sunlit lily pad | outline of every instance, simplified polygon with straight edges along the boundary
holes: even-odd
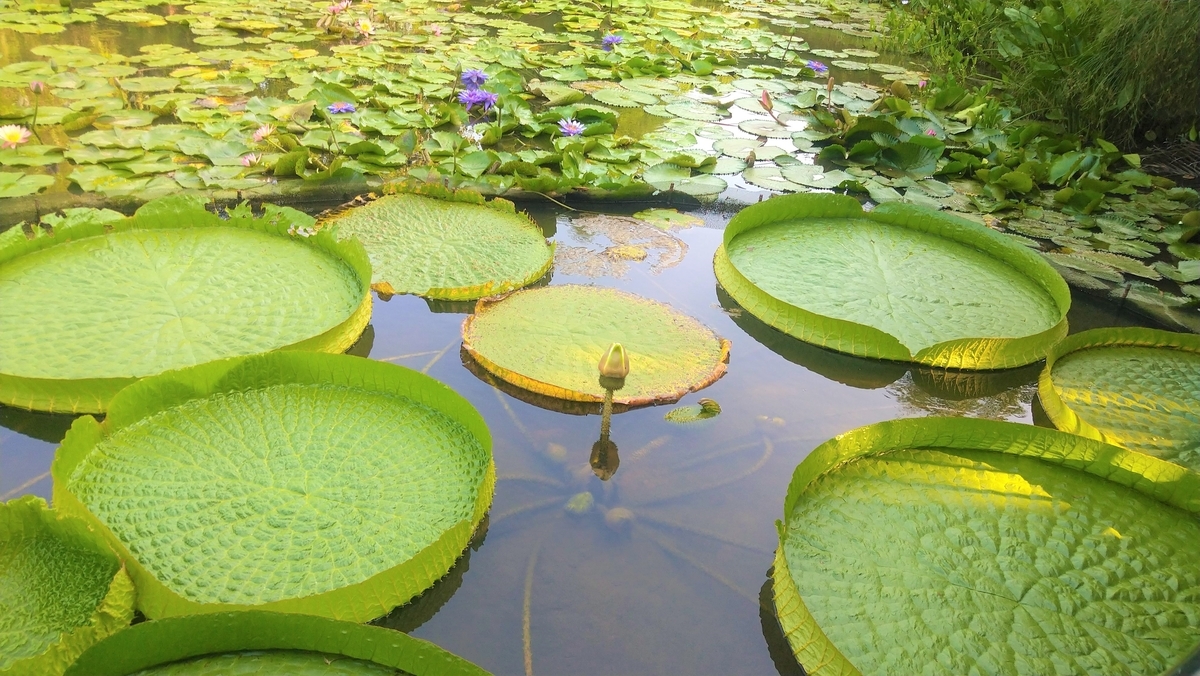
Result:
[[[0,198],[11,197],[19,197],[38,193],[55,182],[54,177],[43,174],[24,174],[12,172],[0,172]]]
[[[1033,252],[984,227],[937,212],[896,203],[885,204],[866,214],[854,198],[832,195],[780,196],[745,209],[730,221],[714,262],[717,278],[734,299],[765,322],[802,340],[861,356],[964,369],[1008,368],[1038,361],[1066,332],[1065,314],[1070,305],[1070,291],[1061,277]],[[983,297],[978,289],[990,289]]]
[[[543,276],[552,264],[553,250],[536,224],[523,214],[516,213],[511,203],[502,200],[486,203],[476,194],[473,201],[457,201],[452,194],[443,199],[412,194],[396,194],[343,209],[321,220],[322,228],[335,227],[339,239],[355,238],[362,242],[371,258],[374,271],[372,286],[382,292],[392,294],[410,293],[442,300],[470,300],[502,293],[528,285]],[[459,198],[467,200],[471,195],[459,193]]]
[[[394,630],[317,617],[257,611],[243,611],[164,619],[141,623],[95,646],[65,673],[69,676],[205,676],[243,674],[290,676],[315,673],[324,676],[393,676],[399,673],[430,676],[487,676],[484,670],[425,641]]]
[[[4,610],[0,625],[0,674],[41,676],[59,673],[90,645],[127,626],[133,617],[134,586],[114,553],[80,519],[60,518],[39,498],[27,497],[0,504],[0,605]]]
[[[211,360],[284,348],[339,352],[353,344],[370,317],[369,262],[358,243],[337,243],[327,233],[308,238],[288,235],[289,228],[311,224],[312,219],[294,210],[269,207],[263,218],[252,217],[247,206],[233,212],[227,221],[205,210],[197,198],[175,197],[148,203],[132,217],[118,222],[80,221],[28,240],[19,227],[0,234],[0,345],[0,403],[47,411],[102,412],[116,391],[139,378]]]
[[[693,175],[691,169],[667,163],[663,163],[651,167],[644,172],[643,178],[648,184],[661,191],[676,191],[698,197],[718,195],[727,187],[727,183],[719,177],[707,174],[701,174]]]
[[[683,229],[703,225],[704,221],[700,217],[673,209],[649,209],[634,213],[633,217],[665,230],[674,229]]]
[[[539,394],[576,401],[601,402],[605,393],[598,381],[597,362],[613,342],[621,343],[629,354],[630,371],[623,388],[614,392],[614,401],[631,406],[674,402],[687,393],[707,386],[725,374],[730,344],[699,322],[660,303],[617,290],[586,286],[566,285],[519,291],[497,301],[483,300],[463,325],[464,348],[480,365],[499,378]]]
[[[885,422],[846,433],[816,448],[796,469],[787,493],[773,575],[775,608],[795,658],[814,676],[923,673],[936,664],[938,673],[970,673],[984,663],[988,673],[1159,674],[1190,652],[1200,637],[1193,619],[1200,611],[1200,519],[1200,475],[1164,461],[1058,431],[1017,424],[959,418],[924,418]],[[1129,617],[1156,618],[1151,622],[1130,622]]]
[[[487,424],[467,401],[432,378],[402,367],[352,356],[287,351],[207,363],[141,381],[117,394],[103,424],[88,416],[75,422],[51,466],[57,508],[94,524],[127,562],[138,592],[138,609],[151,618],[235,609],[277,610],[363,622],[382,615],[420,593],[450,569],[491,503],[494,475]]]
[[[1200,336],[1132,327],[1091,330],[1072,336],[1056,346],[1049,356],[1039,382],[1039,396],[1046,412],[1059,429],[1152,455],[1200,471]]]

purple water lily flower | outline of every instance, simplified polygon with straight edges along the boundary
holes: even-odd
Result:
[[[490,77],[480,69],[470,69],[462,72],[461,76],[461,80],[464,86],[469,90],[478,90]]]
[[[615,46],[623,42],[623,37],[616,34],[610,34],[603,37],[602,42],[602,49],[605,51],[612,51]]]
[[[346,102],[335,102],[327,106],[328,112],[333,114],[348,113],[352,113],[356,112],[356,108],[352,103]]]
[[[828,71],[828,67],[823,63],[819,61],[813,60],[809,60],[806,64],[806,66],[814,71],[818,75],[826,73]]]
[[[480,89],[468,89],[459,93],[458,98],[459,102],[465,106],[469,110],[475,106],[481,106],[485,112],[495,106],[498,100],[498,94]]]
[[[558,124],[560,132],[565,136],[577,136],[583,133],[586,127],[586,125],[571,118],[563,118]]]

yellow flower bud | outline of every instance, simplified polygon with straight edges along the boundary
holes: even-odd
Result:
[[[628,374],[630,369],[628,356],[621,343],[613,343],[601,358],[598,367],[600,376],[609,378],[620,379],[624,379]]]

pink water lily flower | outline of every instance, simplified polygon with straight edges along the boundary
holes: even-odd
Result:
[[[275,126],[268,124],[263,124],[254,132],[252,137],[254,142],[260,143],[275,132]]]
[[[15,125],[0,126],[0,149],[14,149],[19,145],[26,143],[31,136],[30,130],[22,126]]]
[[[251,167],[257,165],[261,158],[261,156],[257,154],[248,154],[241,157],[241,164],[246,167]]]

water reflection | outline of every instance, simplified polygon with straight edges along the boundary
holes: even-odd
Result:
[[[447,574],[418,596],[404,605],[394,609],[387,615],[370,623],[372,624],[410,633],[423,625],[438,612],[462,585],[465,574],[469,571],[472,552],[480,549],[486,540],[489,522],[486,515],[461,556]]]
[[[54,444],[60,443],[74,421],[81,416],[68,414],[53,414],[14,408],[0,405],[0,426],[22,435]]]

